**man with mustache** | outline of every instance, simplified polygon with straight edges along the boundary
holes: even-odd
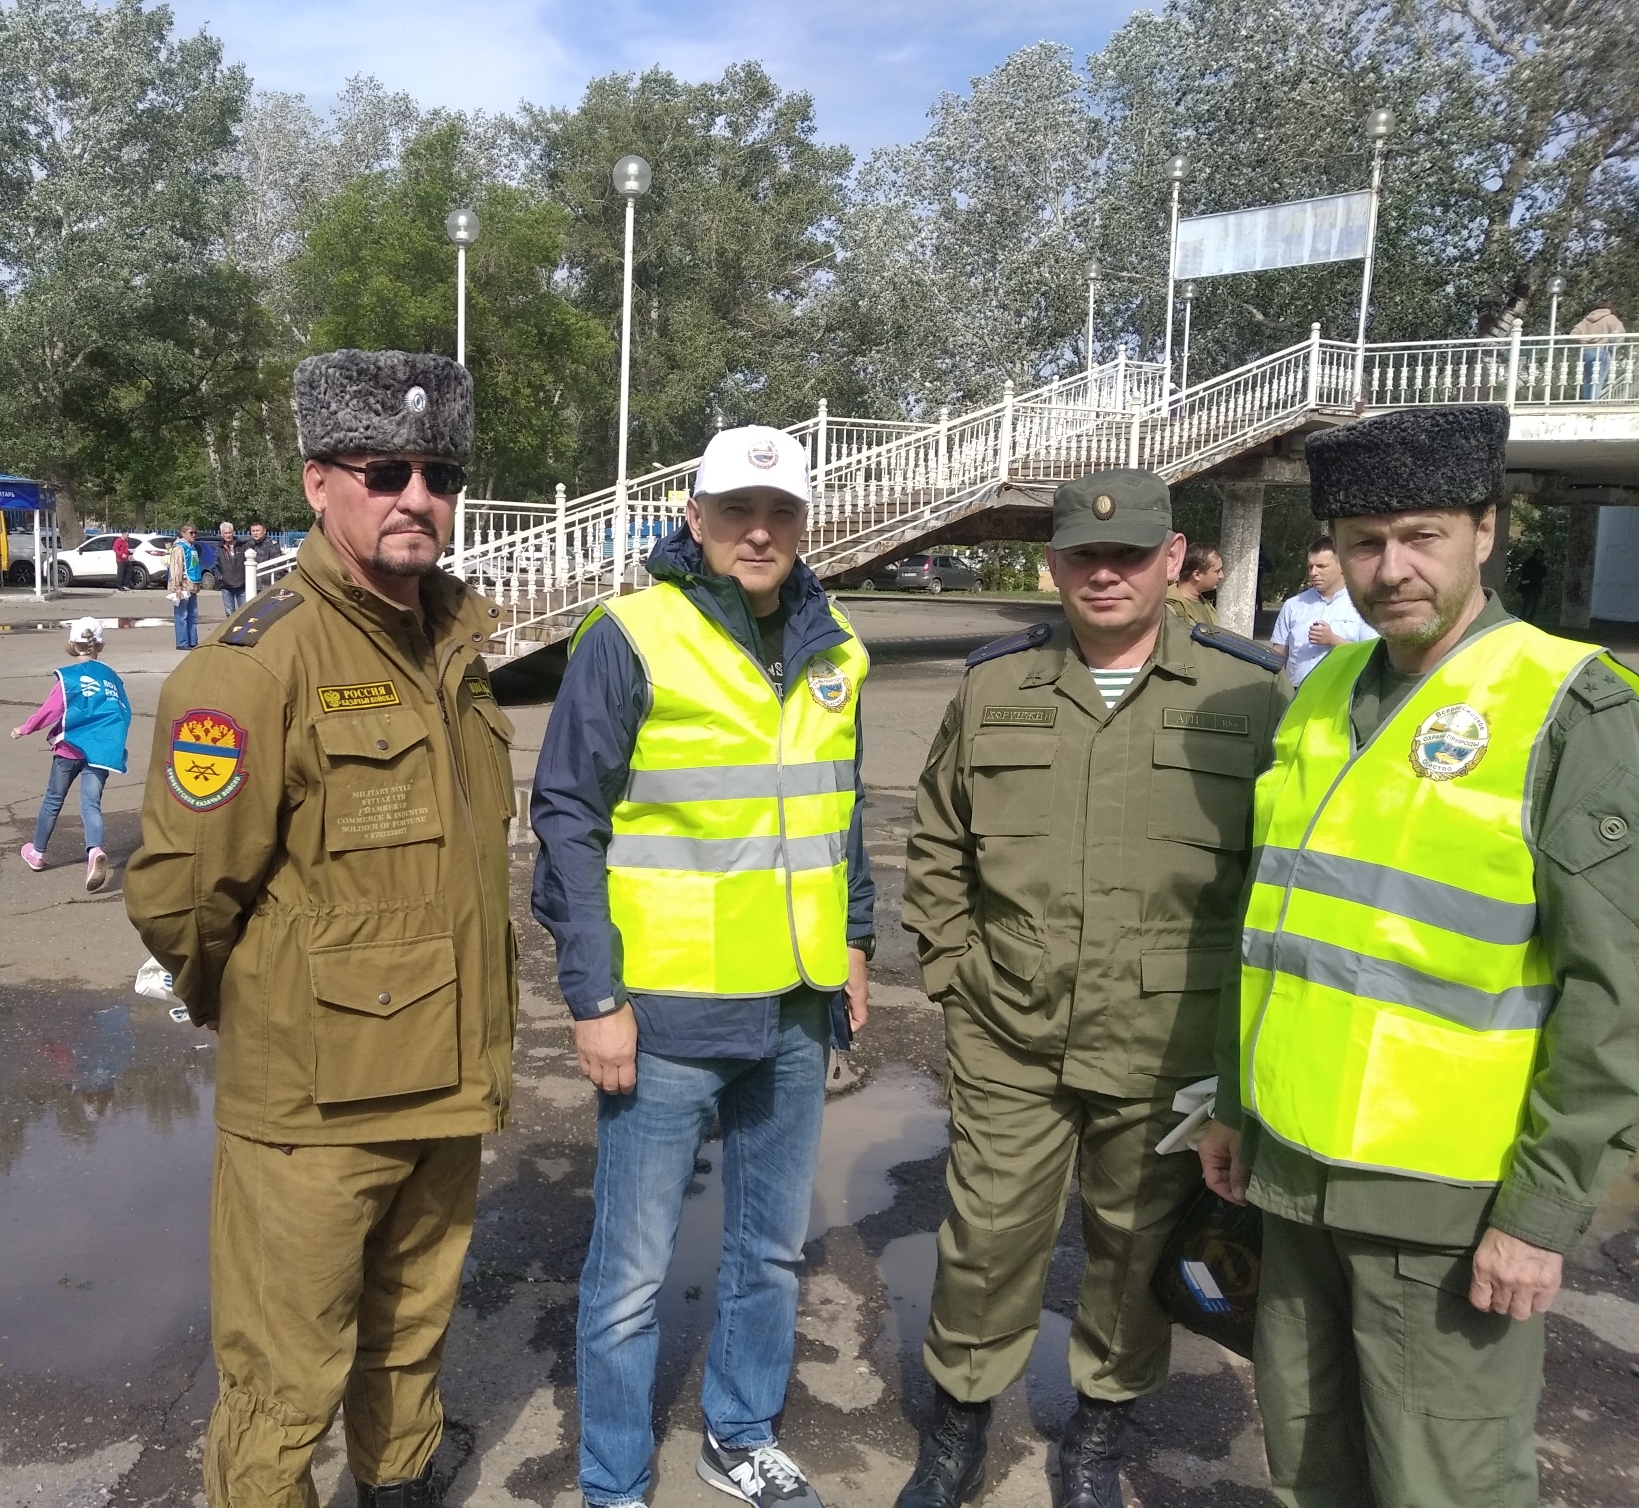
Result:
[[[652,1481],[653,1396],[659,1345],[656,1296],[666,1276],[700,1145],[714,1119],[721,1128],[725,1234],[701,1402],[705,1426],[696,1472],[710,1486],[757,1508],[819,1508],[818,1494],[775,1438],[793,1355],[800,1267],[819,1145],[828,1045],[845,1047],[867,1019],[866,961],[874,949],[874,891],[862,831],[860,688],[870,665],[864,647],[797,550],[808,519],[809,479],[801,442],[779,429],[751,425],[717,433],[702,456],[684,521],[646,559],[652,587],[604,604],[578,634],[542,748],[531,808],[540,847],[533,912],[556,940],[559,984],[574,1018],[580,1069],[598,1089],[594,1227],[580,1282],[576,1365],[581,1495],[589,1508],[641,1508]]]
[[[1217,992],[1236,964],[1236,908],[1247,867],[1253,778],[1264,767],[1288,694],[1279,657],[1253,642],[1166,611],[1168,585],[1186,556],[1164,480],[1150,471],[1118,470],[1085,477],[1057,489],[1048,559],[1066,621],[1032,627],[977,651],[934,740],[919,784],[904,887],[903,924],[916,934],[926,992],[944,1008],[951,1132],[947,1181],[955,1210],[938,1232],[938,1264],[923,1355],[935,1387],[932,1425],[897,1508],[953,1508],[982,1491],[991,1401],[1023,1374],[1038,1332],[1048,1268],[1076,1166],[1087,1259],[1069,1346],[1069,1373],[1080,1398],[1058,1449],[1063,1508],[1120,1508],[1124,1432],[1135,1400],[1165,1386],[1171,1324],[1149,1287],[1167,1237],[1200,1184],[1192,1156],[1159,1154],[1157,1144],[1181,1122],[1173,1098],[1212,1072]]]
[[[219,1031],[210,1249],[213,1349],[222,1387],[204,1439],[205,1492],[210,1508],[312,1508],[311,1454],[341,1405],[360,1508],[430,1508],[433,1454],[443,1427],[436,1379],[473,1222],[483,1135],[506,1124],[516,1003],[516,942],[509,919],[507,830],[514,808],[507,716],[497,708],[483,656],[500,611],[438,568],[473,445],[472,388],[466,370],[440,355],[342,350],[304,360],[294,375],[305,494],[317,518],[291,572],[247,604],[169,678],[162,692],[138,850],[124,882],[128,913],[198,1024]]]
[[[1336,646],[1307,676],[1279,732],[1273,768],[1258,782],[1254,844],[1260,859],[1246,896],[1241,975],[1223,992],[1216,1121],[1199,1147],[1207,1182],[1224,1197],[1265,1211],[1255,1363],[1257,1392],[1276,1497],[1304,1508],[1526,1508],[1538,1502],[1533,1424],[1543,1376],[1544,1317],[1606,1185],[1632,1158],[1639,1124],[1639,677],[1592,646],[1547,635],[1515,619],[1480,584],[1505,486],[1506,409],[1475,406],[1385,414],[1312,436],[1307,445],[1314,515],[1329,522],[1350,595],[1382,640]]]

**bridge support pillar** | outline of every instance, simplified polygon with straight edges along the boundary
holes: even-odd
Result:
[[[1254,631],[1258,566],[1265,484],[1258,481],[1230,481],[1218,483],[1222,502],[1219,548],[1226,574],[1217,591],[1218,612],[1223,627],[1250,637]]]
[[[1597,504],[1569,503],[1564,505],[1568,515],[1568,531],[1562,581],[1561,628],[1581,630],[1589,626],[1600,509]]]

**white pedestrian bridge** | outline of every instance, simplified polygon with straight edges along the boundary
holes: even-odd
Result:
[[[1513,413],[1508,462],[1515,491],[1577,506],[1567,578],[1568,622],[1585,621],[1590,590],[1596,615],[1639,620],[1639,508],[1617,508],[1639,502],[1639,334],[1586,345],[1570,337],[1523,337],[1517,324],[1511,338],[1357,345],[1323,339],[1316,325],[1308,340],[1164,397],[1160,364],[1121,359],[1022,394],[1008,383],[999,402],[921,424],[818,415],[789,429],[808,449],[814,495],[802,555],[827,582],[844,583],[874,563],[938,541],[1045,537],[1051,491],[1059,481],[1110,467],[1146,467],[1175,483],[1195,479],[1223,483],[1226,580],[1218,596],[1228,624],[1250,631],[1263,486],[1303,482],[1302,439],[1305,432],[1396,408],[1478,403],[1505,403]],[[493,655],[504,660],[565,639],[597,602],[649,583],[642,563],[653,544],[680,520],[698,457],[631,479],[622,498],[613,487],[544,504],[469,500],[452,568],[503,607]],[[258,585],[294,566],[289,554],[262,565]]]

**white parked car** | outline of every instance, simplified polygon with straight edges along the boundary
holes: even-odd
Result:
[[[112,547],[117,534],[105,533],[88,539],[78,547],[58,552],[57,585],[62,587],[98,583],[114,583],[118,574],[118,564]],[[132,547],[127,573],[127,585],[139,588],[163,583],[166,575],[168,550],[174,539],[174,535],[132,532],[127,535]]]

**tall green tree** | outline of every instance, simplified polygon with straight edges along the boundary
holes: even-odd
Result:
[[[173,39],[169,10],[122,0],[105,9],[83,0],[18,0],[0,11],[0,437],[7,466],[35,471],[56,484],[71,534],[82,495],[123,501],[140,516],[161,497],[183,456],[199,452],[206,424],[243,404],[255,389],[267,323],[254,280],[221,254],[236,187],[227,160],[249,85],[241,68],[223,66],[220,44],[205,35]]]
[[[465,204],[478,213],[482,234],[467,258],[468,362],[474,381],[477,428],[473,494],[519,500],[548,497],[555,482],[573,483],[579,438],[606,392],[611,347],[600,322],[575,308],[555,286],[569,216],[537,190],[485,179],[466,151],[468,128],[461,120],[428,118],[390,169],[361,174],[318,205],[291,269],[293,303],[313,351],[349,346],[455,353],[456,255],[444,232],[448,211]]]
[[[653,187],[637,208],[633,308],[632,449],[634,471],[697,453],[718,420],[787,423],[812,413],[819,397],[835,393],[837,335],[805,317],[805,307],[833,260],[829,232],[852,160],[846,149],[818,144],[810,96],[780,91],[758,64],[732,66],[717,82],[687,85],[663,70],[601,78],[590,84],[576,110],[522,111],[518,136],[535,180],[573,216],[564,242],[564,287],[569,296],[618,339],[625,204],[614,192],[610,171],[621,156],[636,151],[653,166]],[[612,404],[601,427],[586,436],[582,477],[605,481],[613,473],[614,417]]]

